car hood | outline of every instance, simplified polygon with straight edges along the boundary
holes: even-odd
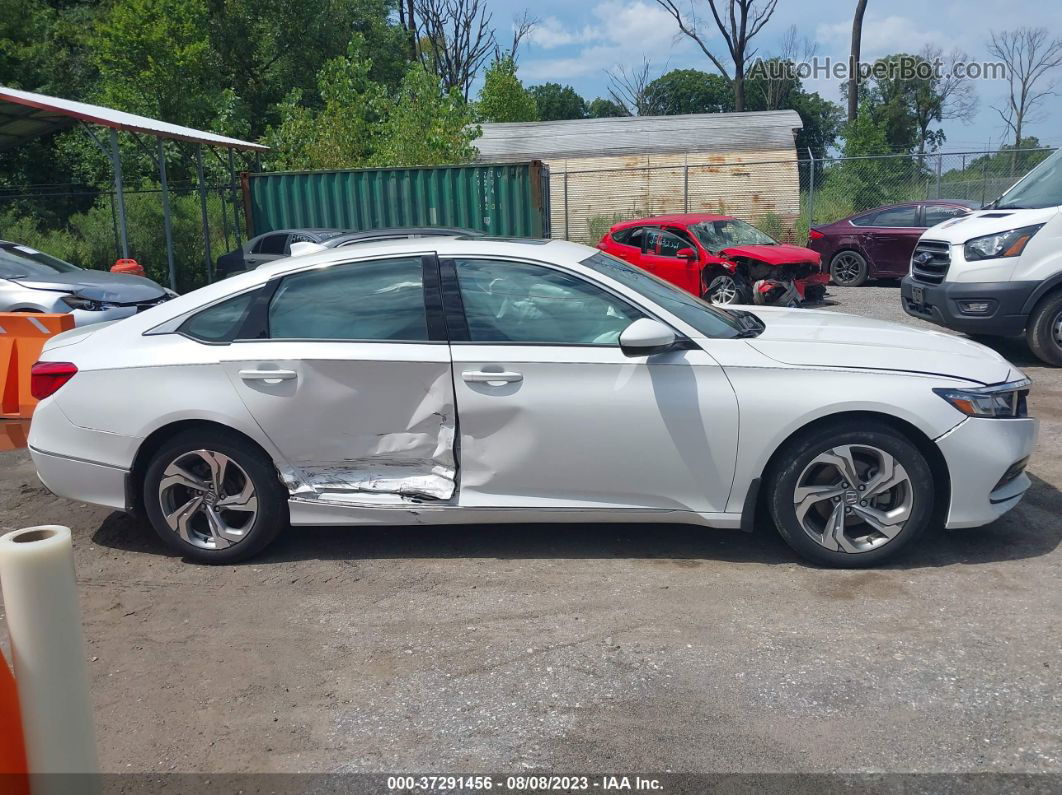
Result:
[[[1048,222],[1060,212],[1056,206],[1047,208],[1016,210],[981,210],[953,219],[948,220],[928,229],[923,235],[924,239],[960,244],[977,237],[1005,232],[1017,228]]]
[[[132,304],[161,299],[167,295],[161,286],[147,278],[128,274],[119,274],[102,271],[80,270],[75,272],[63,273],[56,273],[46,276],[9,277],[8,280],[27,288],[70,293],[90,300],[118,304]]]
[[[818,264],[820,260],[820,255],[811,249],[790,244],[779,244],[775,245],[749,245],[729,247],[720,251],[721,255],[731,259],[739,257],[758,260],[770,265],[795,264],[805,263]]]
[[[812,367],[838,367],[906,372],[939,375],[988,384],[995,384],[1020,378],[1021,374],[1004,358],[989,348],[962,337],[858,316],[816,310],[755,307],[752,311],[764,321],[766,328],[759,336],[748,339],[748,343],[759,352],[783,364]]]

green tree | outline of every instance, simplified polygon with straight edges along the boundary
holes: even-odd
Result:
[[[591,101],[588,106],[588,117],[595,118],[624,117],[630,115],[625,108],[618,103],[612,100],[598,97]]]
[[[365,42],[361,36],[351,38],[347,55],[326,62],[317,76],[317,97],[311,102],[304,102],[304,92],[297,88],[292,90],[279,106],[280,124],[268,131],[266,141],[273,151],[269,155],[270,166],[280,169],[341,168],[362,165],[373,156],[379,134],[378,124],[391,108],[385,88],[371,79],[372,61],[365,56]]]
[[[477,104],[477,111],[484,122],[519,122],[534,121],[538,119],[535,97],[522,84],[516,74],[516,65],[513,57],[506,56],[497,59],[487,68]]]
[[[570,86],[563,86],[554,82],[549,82],[529,88],[535,101],[539,119],[545,121],[575,119],[581,119],[587,117],[587,105],[584,99]]]
[[[217,80],[217,63],[208,38],[208,15],[205,0],[117,0],[99,23],[93,42],[95,58],[100,74],[97,98],[102,104],[172,122],[197,127],[208,126],[215,113],[222,89]]]
[[[475,158],[477,151],[472,143],[482,132],[474,122],[472,109],[456,88],[445,91],[439,78],[415,62],[407,71],[397,97],[381,130],[382,141],[371,164],[381,166],[401,166],[440,165],[471,162]]]
[[[702,113],[718,113],[734,111],[733,91],[728,81],[719,75],[706,73],[695,69],[676,69],[661,75],[646,86],[647,115],[668,115]]]
[[[277,123],[281,101],[294,89],[301,89],[307,98],[314,97],[318,74],[326,62],[346,54],[353,32],[364,38],[366,51],[373,54],[369,77],[395,90],[405,71],[408,42],[405,33],[389,17],[394,4],[391,0],[207,0],[210,18],[209,29],[210,42],[217,55],[221,77],[243,107],[238,110],[249,120],[249,135],[258,136],[271,124]],[[297,20],[297,32],[292,27],[293,20]]]

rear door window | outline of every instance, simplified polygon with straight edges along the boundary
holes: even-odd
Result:
[[[429,342],[424,298],[422,262],[420,256],[349,263],[293,274],[283,279],[273,297],[268,310],[269,337],[273,339],[396,341]]]
[[[886,209],[879,212],[875,215],[873,225],[879,227],[905,228],[918,226],[918,208],[915,206],[905,206]]]

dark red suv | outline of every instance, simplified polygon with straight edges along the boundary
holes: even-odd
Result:
[[[833,283],[839,286],[860,286],[873,278],[899,278],[907,275],[915,245],[925,229],[953,218],[967,214],[980,207],[979,203],[948,199],[921,201],[883,206],[856,214],[824,226],[813,227],[809,231],[808,247],[819,253]]]

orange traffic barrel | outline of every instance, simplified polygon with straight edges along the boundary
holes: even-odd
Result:
[[[144,268],[135,259],[129,258],[119,258],[110,269],[111,272],[141,276],[145,275]]]
[[[27,760],[16,683],[4,655],[0,652],[0,785],[0,791],[14,795],[28,795]]]
[[[0,418],[30,418],[37,402],[31,392],[31,368],[39,357],[47,339],[74,327],[74,317],[68,314],[14,313],[0,313]]]

